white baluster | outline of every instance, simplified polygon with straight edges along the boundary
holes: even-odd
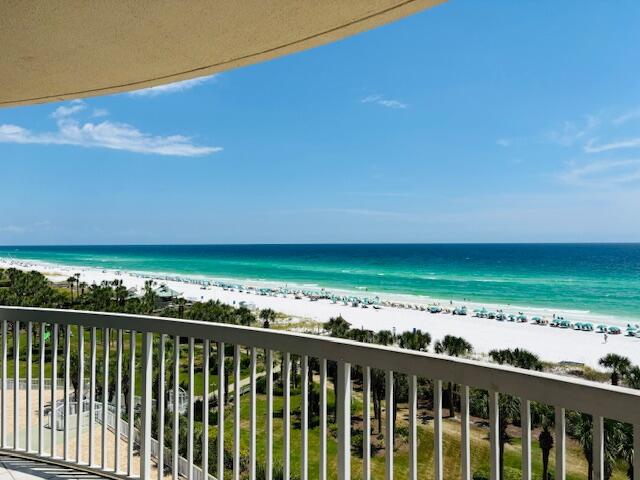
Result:
[[[385,419],[385,476],[386,480],[393,480],[394,472],[394,404],[394,382],[393,371],[389,370],[386,372],[385,399],[386,416]]]
[[[461,480],[471,480],[471,468],[470,445],[470,427],[469,404],[469,387],[465,385],[460,385],[461,405]]]
[[[141,407],[140,450],[140,476],[143,480],[151,478],[151,432],[152,410],[152,391],[153,369],[153,335],[149,331],[142,334],[143,340],[142,356],[141,360],[142,368],[142,403]]]
[[[565,460],[566,440],[566,428],[565,409],[561,407],[555,406],[555,429],[556,435],[554,448],[556,452],[555,473],[555,480],[565,480],[566,474]]]
[[[350,439],[351,417],[351,368],[350,364],[341,360],[338,363],[338,383],[337,402],[336,406],[338,417],[337,421],[338,427],[338,480],[350,480],[351,472],[351,463],[350,458],[351,444]]]
[[[442,480],[443,476],[443,459],[442,436],[443,431],[442,424],[442,380],[434,380],[434,480]]]
[[[521,467],[522,471],[522,480],[531,480],[531,474],[532,470],[531,463],[531,416],[530,401],[525,399],[520,399],[521,432],[521,443],[522,465]]]

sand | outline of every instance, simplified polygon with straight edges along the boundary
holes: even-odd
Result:
[[[475,357],[482,358],[493,348],[523,348],[538,354],[542,360],[552,362],[578,362],[597,368],[598,359],[608,353],[614,352],[629,357],[633,363],[640,363],[640,338],[623,336],[628,319],[593,314],[586,311],[532,308],[523,306],[517,306],[465,303],[471,315],[461,316],[441,313],[435,314],[406,308],[384,307],[379,310],[334,304],[327,300],[312,301],[307,298],[296,299],[291,295],[285,297],[264,296],[254,293],[225,290],[220,287],[210,286],[204,289],[199,285],[187,281],[163,280],[161,276],[155,276],[157,284],[165,284],[188,299],[201,301],[216,300],[237,306],[242,301],[252,304],[258,309],[269,308],[286,315],[294,322],[302,319],[323,322],[340,314],[354,327],[374,330],[395,329],[398,333],[416,328],[429,332],[434,342],[448,334],[462,336],[474,346]],[[25,270],[38,270],[54,281],[63,281],[75,273],[80,273],[80,280],[89,284],[121,279],[125,286],[137,288],[141,292],[148,277],[137,273],[81,267],[72,267],[16,260],[0,259],[0,268],[19,268]],[[602,323],[621,326],[623,334],[609,336],[606,344],[602,334],[534,325],[530,323],[514,323],[473,317],[471,311],[482,306],[490,310],[502,309],[507,313],[523,312],[530,317],[537,315],[550,320],[553,314],[560,315],[572,322],[590,322],[596,325]],[[427,305],[437,303],[449,308],[456,307],[456,302],[439,301],[426,297],[380,294],[381,299],[406,303]],[[273,283],[242,281],[245,286],[274,286]],[[366,296],[373,297],[374,293],[368,292]]]

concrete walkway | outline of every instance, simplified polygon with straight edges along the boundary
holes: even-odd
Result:
[[[22,459],[2,455],[0,458],[0,480],[18,480],[41,479],[90,480],[103,478],[92,474],[81,472],[66,468],[39,462],[32,460]]]

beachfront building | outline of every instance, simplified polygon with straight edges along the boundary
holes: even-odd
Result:
[[[458,358],[313,335],[169,318],[0,306],[0,460],[9,471],[0,474],[38,477],[173,478],[204,479],[347,478],[431,478],[442,480],[445,472],[458,479],[484,478],[474,468],[475,455],[488,450],[488,478],[498,480],[503,472],[503,400],[517,398],[522,435],[520,475],[523,480],[532,479],[532,401],[551,407],[553,414],[554,447],[552,460],[555,479],[563,480],[567,475],[566,415],[569,410],[585,413],[592,419],[591,466],[594,479],[605,479],[605,418],[630,424],[634,446],[640,449],[640,394],[629,389]],[[329,0],[321,2],[161,2],[150,8],[147,2],[5,2],[1,4],[0,54],[0,105],[15,106],[133,90],[207,75],[316,46],[385,23],[438,4],[442,0]],[[478,435],[470,416],[471,388],[485,393],[488,400],[488,435]],[[444,422],[444,390],[457,386],[459,402],[447,406],[460,420]],[[445,462],[444,436],[460,448],[454,466]],[[406,403],[398,404],[393,390],[399,377],[407,379]],[[634,479],[640,478],[640,455],[632,457]]]

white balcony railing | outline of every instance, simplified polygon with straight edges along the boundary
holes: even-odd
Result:
[[[39,459],[114,478],[203,478],[202,472],[213,472],[208,478],[258,478],[259,469],[272,480],[274,461],[281,462],[284,479],[294,474],[304,480],[309,478],[309,388],[319,388],[319,447],[314,454],[320,478],[351,479],[352,467],[352,401],[355,397],[351,376],[353,366],[361,369],[362,432],[371,432],[371,370],[385,371],[385,478],[391,480],[394,474],[394,375],[408,375],[408,435],[409,479],[414,480],[423,475],[418,470],[417,378],[431,378],[433,387],[433,479],[443,479],[442,381],[460,385],[461,414],[460,431],[460,479],[471,479],[469,386],[489,391],[490,474],[493,480],[499,479],[499,399],[502,393],[520,397],[522,436],[522,480],[531,480],[531,400],[555,407],[555,480],[565,479],[565,410],[574,410],[593,415],[593,479],[604,480],[604,418],[630,423],[636,432],[640,431],[640,394],[632,390],[548,374],[447,357],[318,336],[202,322],[143,316],[22,308],[0,307],[1,336],[0,450],[4,453]],[[328,459],[328,362],[335,362],[337,463]],[[292,355],[300,365],[300,445],[292,445],[291,403]],[[276,356],[282,359],[282,449],[274,448],[274,381]],[[199,439],[194,436],[196,398],[202,403],[201,424],[208,427],[210,411],[216,413],[215,465],[209,465],[210,428],[203,428]],[[371,479],[370,435],[363,435],[362,473],[365,480]],[[259,375],[265,376],[265,418],[257,418],[257,386]],[[178,398],[181,383],[187,386],[186,420],[178,409],[167,409],[169,391],[174,405],[184,403]],[[225,397],[225,385],[236,394],[227,398],[232,407],[211,410],[212,404]],[[246,465],[241,463],[241,434],[249,438]],[[230,408],[232,435],[224,435],[225,411]],[[634,457],[634,479],[640,478],[640,454]],[[53,408],[54,421],[45,418],[45,411],[61,401],[63,408]],[[194,446],[201,441],[201,462],[194,463]],[[225,461],[225,439],[230,439],[231,461]],[[225,350],[233,352],[230,370],[226,371]],[[249,408],[241,412],[242,395],[249,395]],[[202,393],[195,397],[196,378],[202,381]],[[311,358],[317,366],[317,375],[309,375]],[[257,452],[259,424],[264,448]],[[291,473],[292,455],[301,469]],[[215,371],[210,372],[210,356],[215,352]],[[104,391],[110,400],[109,408],[103,410]],[[208,390],[212,379],[218,379],[214,393]],[[170,425],[172,438],[165,438],[165,425]],[[633,445],[640,449],[640,435],[635,434]],[[84,406],[78,415],[75,394]],[[136,435],[128,435],[132,418]],[[47,331],[51,334],[46,341],[39,341]],[[186,436],[180,432],[186,421]],[[61,425],[62,431],[46,425]]]

